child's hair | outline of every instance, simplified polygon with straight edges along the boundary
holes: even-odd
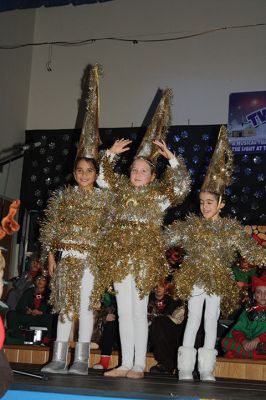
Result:
[[[131,172],[134,161],[138,160],[142,160],[147,162],[151,169],[151,174],[156,174],[156,166],[153,161],[145,157],[139,156],[138,156],[134,158],[130,166],[129,171],[130,172]]]
[[[91,158],[83,156],[84,157],[78,157],[75,159],[74,166],[74,171],[76,171],[78,163],[79,163],[79,161],[83,160],[87,162],[92,164],[93,165],[95,169],[97,174],[99,173],[99,166],[97,161],[93,158]]]

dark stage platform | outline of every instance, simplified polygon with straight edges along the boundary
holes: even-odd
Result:
[[[90,369],[88,376],[60,375],[55,375],[47,374],[48,380],[41,380],[34,378],[15,374],[13,385],[3,398],[3,400],[23,399],[53,400],[70,399],[68,400],[85,399],[92,400],[109,399],[159,399],[163,400],[168,399],[186,400],[207,399],[235,400],[266,399],[266,382],[248,381],[218,380],[214,383],[203,383],[199,381],[189,382],[178,382],[175,376],[156,376],[146,373],[144,379],[138,380],[132,380],[125,378],[104,378],[101,372]],[[40,373],[40,366],[26,365],[17,364],[11,366],[15,369],[37,374]]]

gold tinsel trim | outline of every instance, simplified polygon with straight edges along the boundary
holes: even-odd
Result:
[[[185,222],[176,221],[167,229],[166,238],[169,246],[175,245],[179,245],[183,247],[186,253],[185,257],[180,270],[176,272],[174,278],[177,290],[177,295],[186,301],[189,298],[194,284],[201,287],[209,294],[215,294],[221,296],[222,300],[221,309],[224,315],[229,314],[238,307],[239,294],[239,290],[233,277],[231,267],[239,251],[249,261],[254,264],[260,265],[266,262],[266,251],[248,236],[239,222],[229,218],[221,218],[217,221],[209,221],[192,214],[187,217]]]
[[[149,294],[156,284],[168,274],[168,265],[165,258],[165,247],[161,227],[163,222],[165,203],[169,206],[172,201],[177,201],[188,193],[190,180],[186,168],[182,168],[181,161],[177,168],[168,168],[165,184],[157,180],[151,184],[140,187],[133,187],[127,178],[114,173],[113,169],[114,161],[110,161],[110,158],[105,156],[102,161],[103,177],[117,197],[111,212],[112,219],[106,229],[106,234],[102,245],[97,252],[97,261],[100,267],[102,277],[100,285],[104,280],[106,288],[112,281],[121,282],[130,272],[134,275],[140,297]],[[97,296],[94,296],[94,305],[98,302]],[[100,289],[95,289],[98,294]]]
[[[50,303],[53,307],[53,311],[60,314],[64,319],[66,317],[70,319],[78,317],[80,308],[80,294],[81,282],[85,267],[89,266],[85,260],[69,256],[61,259],[55,271],[55,273],[50,283],[51,289]],[[89,307],[89,298],[88,300],[88,309]]]
[[[182,203],[190,191],[191,183],[191,179],[188,173],[183,157],[179,156],[177,158],[178,164],[175,168],[167,167],[163,177],[160,181],[160,191],[162,195],[168,198],[172,206],[177,205]]]
[[[56,270],[64,282],[69,278],[70,286],[73,279],[80,282],[80,273],[82,277],[84,268],[88,265],[96,280],[97,274],[97,270],[96,257],[98,249],[101,245],[104,228],[108,221],[109,211],[112,201],[112,197],[110,193],[99,189],[95,189],[91,192],[87,192],[75,187],[69,187],[60,192],[55,192],[49,201],[48,206],[45,212],[45,218],[42,224],[40,234],[40,240],[42,247],[42,258],[45,260],[49,251],[53,252],[67,250],[71,256],[71,251],[79,251],[84,254],[85,253],[87,258],[86,262],[70,257],[61,260]],[[52,300],[57,313],[60,308],[60,302],[63,310],[77,312],[77,300],[75,304],[67,303],[72,299],[70,295],[65,295],[62,288],[59,296],[57,284],[53,278],[52,291]],[[74,272],[70,269],[68,263],[73,266]],[[73,283],[78,290],[77,295],[79,294],[79,289],[77,285]],[[55,300],[58,295],[61,300]],[[66,270],[62,271],[65,266]],[[63,288],[67,285],[64,283]]]

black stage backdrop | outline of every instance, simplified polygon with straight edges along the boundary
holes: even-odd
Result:
[[[33,210],[34,220],[38,214],[40,217],[50,195],[55,189],[73,183],[72,169],[76,153],[80,130],[66,129],[62,130],[36,130],[26,131],[26,144],[40,142],[39,146],[25,152],[21,189],[21,197],[22,206],[20,218],[22,222],[24,210]],[[235,170],[232,184],[226,191],[226,206],[223,214],[238,218],[245,225],[266,225],[266,154],[244,154],[235,156]],[[207,125],[203,126],[170,126],[167,141],[169,148],[184,157],[188,169],[191,175],[193,184],[191,193],[181,206],[169,210],[166,216],[167,224],[178,218],[184,218],[188,211],[198,212],[198,193],[215,146],[220,125]],[[122,138],[132,138],[133,143],[129,152],[123,154],[117,166],[118,171],[125,174],[146,129],[145,127],[137,128],[124,128],[101,129],[102,149],[110,147],[115,139]],[[164,170],[165,162],[160,156],[158,163],[158,169],[159,175]]]

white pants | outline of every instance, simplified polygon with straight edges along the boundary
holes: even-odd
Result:
[[[205,304],[204,327],[205,333],[204,348],[213,349],[215,348],[216,341],[217,335],[217,323],[220,313],[220,297],[215,295],[208,296],[203,289],[193,285],[191,296],[188,302],[188,319],[185,330],[183,342],[183,346],[188,347],[194,347],[195,343],[196,336],[201,322],[203,306],[205,300]]]
[[[132,369],[133,365],[141,367],[144,371],[146,363],[146,357],[148,334],[147,307],[148,303],[148,296],[146,296],[140,301],[138,291],[135,284],[135,278],[130,274],[120,283],[114,283],[114,287],[117,292],[116,298],[117,302],[119,321],[119,327],[122,355],[122,366],[128,369]]]
[[[91,293],[93,288],[94,281],[94,277],[90,271],[88,267],[84,271],[81,283],[80,294],[80,300],[79,323],[79,336],[78,341],[87,343],[91,341],[91,339],[93,328],[93,311],[88,309],[89,299]],[[61,321],[59,316],[57,327],[57,341],[64,342],[68,342],[72,326],[73,318],[69,319],[67,316],[64,316],[64,322]]]

